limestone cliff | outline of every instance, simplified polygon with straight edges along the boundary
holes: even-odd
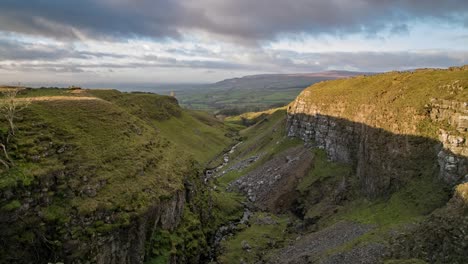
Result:
[[[288,135],[302,138],[325,150],[331,160],[348,163],[354,166],[362,191],[369,196],[379,196],[401,186],[407,179],[423,173],[430,173],[439,164],[438,175],[448,183],[452,185],[459,183],[468,174],[468,143],[467,139],[468,119],[468,105],[466,101],[468,92],[468,67],[446,70],[423,70],[412,72],[383,74],[369,77],[363,76],[351,79],[322,83],[309,87],[300,94],[295,101],[288,106]]]

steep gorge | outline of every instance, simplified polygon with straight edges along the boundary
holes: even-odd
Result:
[[[411,72],[396,72],[318,83],[304,90],[287,108],[255,114],[255,124],[239,132],[243,142],[228,150],[239,127],[221,123],[210,116],[181,109],[174,98],[150,94],[134,93],[128,94],[110,90],[71,91],[63,89],[24,90],[22,96],[36,99],[18,121],[18,132],[9,150],[18,165],[15,169],[2,172],[0,180],[0,263],[158,263],[204,263],[214,260],[220,263],[380,263],[388,259],[416,259],[430,263],[464,263],[467,247],[468,205],[468,66],[445,70],[419,70]],[[216,167],[225,156],[223,166],[205,177],[204,167]],[[215,239],[220,246],[215,257],[211,247]]]

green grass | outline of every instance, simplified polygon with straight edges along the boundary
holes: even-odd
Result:
[[[128,112],[141,118],[161,133],[161,135],[169,139],[182,151],[189,153],[199,162],[205,163],[224,150],[233,141],[229,136],[235,129],[224,126],[223,123],[206,113],[197,111],[186,111],[181,109],[177,106],[175,98],[160,95],[139,93],[123,94],[114,90],[91,90],[92,94],[109,101],[114,102]]]
[[[239,146],[234,155],[234,157],[242,157],[246,158],[250,156],[266,152],[270,152],[277,148],[278,145],[285,140],[289,140],[286,136],[285,132],[286,120],[286,113],[284,110],[280,109],[268,115],[262,119],[256,124],[241,131],[240,132],[241,137],[244,138],[244,142]]]
[[[229,134],[226,129],[222,129],[205,124],[200,120],[192,116],[189,112],[183,111],[180,117],[157,122],[156,126],[161,132],[164,135],[171,138],[174,143],[180,146],[185,150],[193,155],[196,160],[205,163],[224,150],[233,140],[225,135]]]
[[[219,262],[224,264],[237,263],[241,260],[245,261],[247,263],[255,263],[260,260],[268,250],[280,246],[285,237],[286,226],[288,222],[287,217],[281,216],[277,216],[266,213],[255,213],[250,219],[251,226],[246,226],[245,228],[234,236],[229,238],[222,243],[223,252],[218,258]],[[257,220],[266,217],[270,217],[277,223],[272,225],[264,224],[260,224]],[[252,247],[248,252],[242,248],[242,241],[245,241]]]
[[[156,120],[166,120],[180,116],[182,109],[177,105],[177,100],[173,97],[147,93],[122,93],[116,90],[88,90],[87,93],[113,103],[124,109],[131,114],[136,116],[145,121],[150,122]]]
[[[238,193],[232,192],[228,192],[218,189],[218,190],[211,192],[213,204],[213,207],[215,218],[211,220],[215,221],[214,226],[220,226],[230,221],[235,221],[241,218],[243,213],[243,207],[242,203],[245,199],[245,197]]]
[[[21,207],[21,205],[20,201],[16,200],[13,200],[6,204],[1,207],[1,210],[4,211],[12,211]]]
[[[359,200],[347,209],[347,215],[343,218],[369,224],[376,224],[379,226],[385,226],[410,222],[426,216],[434,210],[444,205],[449,198],[449,192],[440,187],[441,183],[436,180],[424,179],[419,179],[413,181],[393,194],[388,200],[380,200],[371,202],[364,200]]]
[[[226,188],[231,182],[246,174],[246,170],[241,171],[233,170],[227,173],[216,179],[216,183],[222,188]]]

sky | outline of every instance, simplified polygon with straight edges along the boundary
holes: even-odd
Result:
[[[374,72],[431,67],[446,67],[468,64],[468,0],[228,0],[0,0],[0,84],[20,83],[38,86],[65,85],[99,86],[188,83],[207,83],[229,78],[262,73],[293,73],[344,70]]]

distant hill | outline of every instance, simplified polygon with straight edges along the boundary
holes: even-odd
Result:
[[[311,85],[323,81],[351,77],[359,75],[368,75],[373,73],[342,71],[325,71],[327,72],[309,73],[279,74],[269,74],[251,75],[237,78],[227,79],[211,84],[197,86],[190,89],[182,89],[176,92],[176,96],[182,105],[188,108],[195,109],[206,110],[228,114],[237,114],[249,111],[258,111],[287,104],[295,98],[302,90]]]
[[[345,71],[325,71],[327,72],[309,73],[283,74],[270,74],[250,75],[238,78],[226,79],[206,86],[209,87],[219,89],[251,89],[274,88],[279,88],[306,87],[310,85],[321,81],[328,80],[351,77],[359,75],[368,74],[368,73]]]

